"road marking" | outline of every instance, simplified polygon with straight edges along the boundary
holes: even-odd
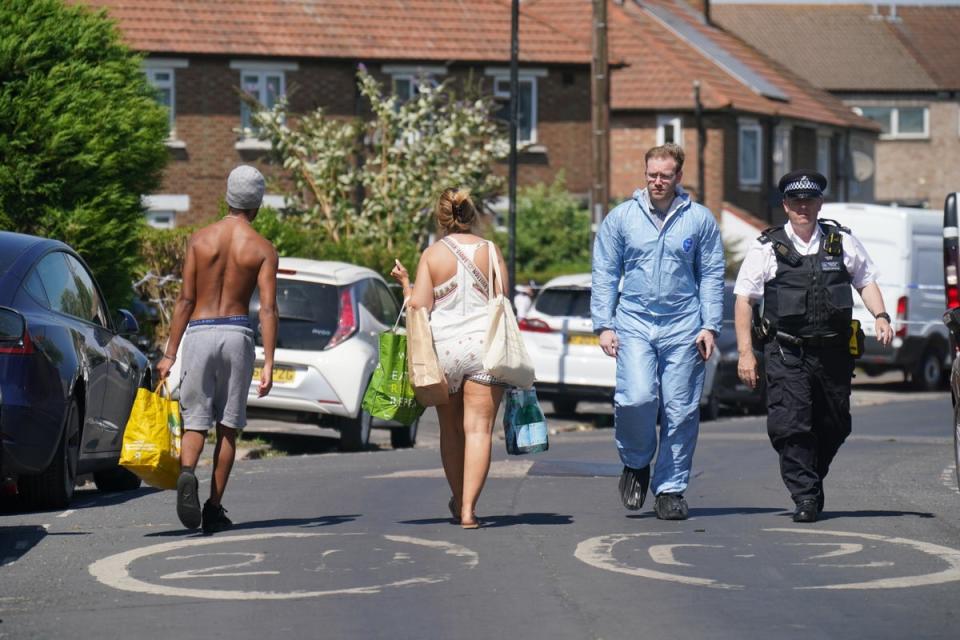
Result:
[[[958,487],[957,477],[955,465],[948,465],[941,473],[940,479],[943,484],[954,493],[960,493],[960,487]]]
[[[835,551],[808,557],[809,560],[837,557],[861,552],[864,545],[856,543],[814,543],[804,542],[802,543],[787,543],[787,546],[825,546],[838,547]]]
[[[613,557],[613,549],[618,543],[635,538],[650,536],[679,535],[678,532],[641,532],[639,533],[613,534],[594,537],[582,542],[577,546],[574,556],[583,562],[597,568],[633,576],[699,586],[723,589],[741,590],[744,586],[722,583],[712,579],[687,576],[662,572],[625,565]]]
[[[794,588],[802,590],[823,589],[839,590],[860,589],[887,589],[923,586],[960,581],[960,551],[931,543],[903,538],[894,538],[874,534],[856,533],[826,530],[786,528],[770,528],[763,531],[822,535],[842,537],[853,537],[911,547],[921,552],[944,560],[950,566],[943,571],[922,575],[879,579],[854,583],[811,586]]]
[[[528,460],[520,461],[506,460],[504,461],[495,461],[491,463],[488,477],[497,478],[518,478],[526,476],[529,470],[535,462]],[[444,478],[444,473],[442,467],[437,468],[408,470],[398,471],[379,475],[365,476],[369,479],[419,478]]]
[[[75,510],[73,509],[69,509],[61,513],[56,516],[58,518],[63,518],[67,517],[75,512]]]
[[[12,557],[7,557],[0,560],[0,566],[6,566],[14,564],[17,558],[10,556]]]
[[[172,552],[195,547],[282,538],[299,539],[336,536],[342,534],[281,532],[276,533],[224,536],[213,538],[193,538],[148,546],[115,554],[92,563],[89,567],[90,573],[103,584],[122,590],[155,595],[220,600],[288,600],[350,594],[376,594],[386,589],[444,582],[450,579],[449,575],[428,575],[379,584],[347,588],[289,592],[186,588],[154,584],[130,576],[129,566],[134,561],[154,555]],[[461,560],[469,568],[475,567],[479,560],[478,555],[471,550],[453,543],[402,536],[386,536],[382,537],[393,542],[405,543],[442,551]],[[227,568],[251,564],[249,560],[243,563],[217,566],[206,570]],[[194,570],[192,575],[180,575],[180,579],[187,577],[203,577]]]
[[[692,564],[681,562],[676,560],[673,554],[673,549],[683,547],[700,547],[723,548],[717,545],[689,544],[671,544],[667,545],[654,545],[649,548],[648,552],[652,560],[659,564],[678,566],[693,566]]]

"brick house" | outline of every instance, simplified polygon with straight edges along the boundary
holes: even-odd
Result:
[[[228,172],[239,163],[257,164],[267,174],[277,170],[266,164],[267,142],[237,134],[249,121],[249,113],[240,96],[241,87],[269,107],[282,95],[287,95],[293,112],[305,112],[321,106],[331,115],[348,117],[363,114],[364,106],[356,89],[355,72],[360,63],[401,96],[415,92],[418,81],[452,79],[455,88],[468,78],[481,79],[483,88],[499,98],[509,100],[510,5],[500,0],[445,1],[441,0],[354,0],[350,2],[317,2],[309,0],[235,0],[220,2],[176,0],[69,0],[103,9],[117,22],[127,44],[146,55],[143,69],[170,110],[170,159],[160,192],[144,196],[150,224],[166,227],[203,222],[218,212]],[[551,180],[565,169],[568,187],[576,193],[588,191],[590,168],[590,46],[524,11],[520,23],[520,81],[521,103],[519,178],[521,185]],[[267,193],[266,204],[283,206],[282,193]]]
[[[799,167],[816,168],[829,177],[831,187],[827,199],[872,199],[873,180],[859,180],[849,169],[850,153],[861,153],[870,158],[878,127],[831,96],[751,48],[740,39],[706,22],[702,6],[678,0],[621,0],[608,3],[609,57],[614,67],[611,72],[611,195],[624,197],[643,184],[643,156],[648,147],[668,141],[680,143],[687,153],[683,185],[716,213],[722,212],[725,235],[729,216],[733,225],[747,219],[750,235],[756,227],[784,220],[775,185],[782,174]],[[550,19],[589,43],[591,2],[583,0],[529,0],[524,6],[545,19]],[[705,140],[703,194],[698,194],[698,132],[693,82],[699,82]]]
[[[941,208],[947,194],[960,189],[960,93],[960,56],[956,45],[960,28],[960,2],[940,0],[923,0],[907,3],[850,2],[837,4],[808,0],[745,2],[734,0],[714,0],[711,13],[717,24],[741,37],[753,47],[880,124],[883,130],[876,144],[875,164],[862,159],[853,166],[859,175],[873,175],[878,203]]]

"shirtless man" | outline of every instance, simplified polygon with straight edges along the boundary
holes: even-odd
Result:
[[[209,534],[229,528],[232,524],[220,502],[234,461],[237,432],[246,425],[246,401],[254,366],[254,334],[248,318],[250,300],[255,287],[259,287],[260,306],[259,319],[264,351],[264,362],[258,388],[260,397],[268,394],[272,386],[272,373],[278,321],[276,306],[276,283],[278,256],[272,244],[256,232],[251,225],[261,204],[264,191],[264,178],[255,168],[241,164],[228,177],[226,200],[230,211],[223,219],[194,233],[189,241],[183,269],[183,283],[174,311],[169,342],[157,368],[160,378],[167,377],[183,339],[180,393],[184,430],[181,446],[181,472],[177,484],[177,515],[186,528],[195,529],[202,525],[204,533]],[[209,500],[200,508],[195,467],[204,445],[206,433],[215,423],[217,436]]]

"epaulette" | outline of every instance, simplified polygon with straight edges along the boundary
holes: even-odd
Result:
[[[784,235],[783,226],[769,228],[763,231],[759,239],[761,243],[771,243],[776,258],[785,262],[793,267],[799,266],[802,262],[802,257],[796,250],[789,241],[776,237],[779,235]]]
[[[840,231],[849,235],[851,234],[851,230],[838,222],[834,220],[830,219],[823,218],[819,218],[818,222],[821,226],[837,228]]]

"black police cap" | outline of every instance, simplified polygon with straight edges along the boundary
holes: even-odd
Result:
[[[821,196],[827,185],[827,179],[821,174],[815,171],[799,170],[788,173],[781,178],[778,185],[779,190],[783,196],[808,196],[817,197]]]

